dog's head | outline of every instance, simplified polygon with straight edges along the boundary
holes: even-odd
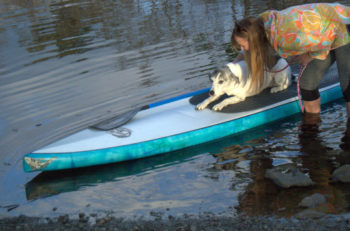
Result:
[[[215,96],[215,95],[219,96],[224,94],[229,91],[229,90],[237,87],[240,85],[240,81],[238,77],[234,75],[233,74],[228,67],[224,67],[217,70],[210,76],[210,80],[212,81],[212,85],[211,89],[209,93],[210,96]]]

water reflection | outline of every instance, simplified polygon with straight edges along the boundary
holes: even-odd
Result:
[[[211,142],[182,150],[142,159],[115,164],[100,166],[69,170],[50,172],[43,172],[35,177],[25,185],[26,195],[27,200],[33,200],[45,197],[57,195],[65,192],[78,191],[82,188],[98,186],[97,185],[110,182],[127,180],[127,177],[142,174],[146,174],[160,168],[163,168],[184,162],[188,162],[189,160],[197,155],[205,153],[217,153],[221,151],[221,149],[233,144],[238,146],[247,140],[263,136],[266,133],[260,129],[250,133],[246,133],[239,136],[232,136],[216,141]]]
[[[88,204],[93,212],[96,208],[111,209],[117,213],[146,215],[151,208],[171,214],[184,212],[195,213],[199,211],[226,211],[253,216],[264,215],[293,216],[305,210],[298,205],[304,198],[315,193],[325,195],[327,203],[313,209],[314,211],[330,214],[338,214],[347,212],[350,204],[350,184],[332,183],[331,176],[334,169],[349,162],[350,152],[341,148],[348,133],[348,126],[344,123],[345,111],[341,101],[327,106],[321,115],[296,115],[275,123],[266,125],[245,133],[179,151],[144,159],[111,165],[57,172],[43,172],[25,184],[26,202],[10,212],[25,213],[41,204],[47,204],[43,209],[36,209],[38,215],[57,208],[66,212],[73,208],[83,208],[85,211]],[[265,177],[266,170],[285,164],[293,165],[309,176],[315,184],[307,187],[294,187],[283,189]],[[330,128],[334,123],[340,126]],[[181,204],[173,202],[181,200]],[[117,193],[119,199],[114,198]],[[103,194],[102,200],[99,195]]]
[[[193,156],[193,152],[182,152],[180,153],[174,153],[157,156],[151,159],[138,160],[116,164],[79,169],[53,172],[44,172],[38,175],[25,185],[27,200],[33,200],[56,195],[66,192],[77,191],[85,187],[91,187],[108,182],[123,180],[124,177],[141,174],[145,174],[145,172],[155,170],[155,169],[167,166],[174,162],[176,163],[184,161],[184,160]]]
[[[341,141],[343,142],[340,144],[340,148],[344,150],[345,151],[349,152],[350,150],[350,119],[348,119],[346,125],[346,129],[344,133],[344,136],[343,136]]]
[[[294,133],[290,133],[283,131],[288,129],[282,129],[282,133],[286,136],[281,149],[286,151],[282,156],[280,151],[270,149],[266,151],[267,146],[263,145],[258,145],[257,150],[253,152],[259,156],[251,157],[249,168],[251,181],[246,188],[245,192],[240,196],[238,210],[241,213],[253,216],[258,215],[268,215],[291,216],[297,214],[305,209],[298,206],[302,199],[315,193],[319,193],[326,196],[327,203],[319,207],[312,209],[317,212],[336,214],[347,212],[350,204],[349,195],[350,186],[346,184],[333,183],[331,179],[332,172],[338,167],[349,162],[349,152],[346,153],[341,150],[329,147],[327,138],[332,133],[322,129],[324,123],[326,128],[328,123],[332,123],[333,121],[321,119],[320,115],[306,114],[302,116],[301,123],[298,130],[295,130],[298,123],[293,124]],[[294,187],[287,189],[283,189],[279,187],[271,181],[265,178],[265,171],[272,168],[277,165],[287,163],[282,161],[275,161],[276,153],[279,158],[287,159],[288,162],[296,166],[311,178],[315,185],[307,187]],[[288,140],[297,134],[300,151],[296,155],[292,153],[288,155],[287,144]],[[269,144],[277,138],[281,145],[281,139],[273,135],[266,138]],[[347,129],[344,137],[347,137],[348,131]],[[338,120],[344,120],[344,118],[338,118]]]

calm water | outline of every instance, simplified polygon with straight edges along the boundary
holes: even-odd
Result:
[[[247,133],[238,137],[232,137],[181,151],[143,160],[70,172],[44,174],[22,173],[21,156],[53,141],[114,115],[165,98],[209,86],[207,75],[215,68],[231,60],[236,55],[230,48],[229,41],[234,20],[272,8],[281,9],[305,1],[215,1],[211,0],[171,1],[90,1],[0,0],[0,207],[0,215],[15,215],[20,214],[44,216],[55,215],[67,212],[73,214],[83,211],[91,213],[109,211],[125,216],[146,215],[152,210],[167,214],[210,212],[219,213],[275,214],[290,215],[298,211],[297,204],[306,195],[316,192],[329,193],[329,213],[345,213],[349,205],[348,185],[330,184],[328,179],[334,168],[347,162],[347,144],[342,141],[346,127],[344,103],[340,101],[324,108],[319,126],[309,134],[301,128],[301,117],[297,116]],[[290,162],[303,166],[317,184],[313,188],[281,190],[263,178],[264,169]],[[222,162],[222,155],[232,157]],[[237,156],[232,156],[238,150],[242,152]],[[349,0],[340,2],[349,5]]]

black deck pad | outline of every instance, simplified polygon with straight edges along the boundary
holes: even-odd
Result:
[[[255,96],[247,97],[245,101],[235,104],[229,105],[223,108],[220,112],[226,113],[241,112],[255,109],[260,108],[297,96],[297,84],[293,83],[289,88],[283,91],[276,93],[270,93],[270,88],[265,90],[261,93]],[[121,126],[125,124],[133,118],[137,112],[148,108],[148,106],[143,107],[139,108],[118,115],[90,127],[99,130],[110,130]],[[337,76],[337,71],[330,70],[325,76],[321,82],[320,88],[336,83],[338,80]],[[190,100],[189,100],[191,104],[196,105],[200,103],[205,100],[208,96],[208,92],[193,96]],[[228,97],[227,95],[222,97],[208,106],[210,109],[216,104]]]
[[[223,108],[220,112],[227,113],[242,112],[259,108],[265,107],[269,105],[277,103],[290,98],[294,97],[298,95],[297,90],[297,85],[298,84],[294,83],[289,86],[289,88],[280,92],[274,93],[270,93],[270,88],[266,89],[262,92],[260,94],[246,98],[245,101],[234,104],[229,105]],[[338,81],[337,75],[333,73],[328,73],[323,79],[320,84],[319,89],[333,84]],[[208,98],[208,91],[198,95],[193,96],[190,100],[190,104],[196,105]],[[226,94],[217,100],[209,104],[208,108],[211,109],[215,105],[228,97]]]

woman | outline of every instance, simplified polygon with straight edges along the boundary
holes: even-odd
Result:
[[[291,7],[281,11],[267,11],[263,13],[258,17],[249,17],[235,23],[235,27],[232,34],[231,41],[233,47],[243,51],[237,57],[235,61],[245,59],[251,72],[253,80],[252,88],[259,92],[259,87],[263,77],[263,73],[265,69],[272,68],[276,62],[276,53],[284,58],[295,56],[300,64],[306,66],[300,80],[300,87],[305,111],[309,113],[320,113],[320,98],[318,86],[323,76],[331,64],[336,60],[341,88],[346,102],[348,117],[350,117],[350,37],[349,33],[350,15],[350,7],[339,4],[316,3]]]

